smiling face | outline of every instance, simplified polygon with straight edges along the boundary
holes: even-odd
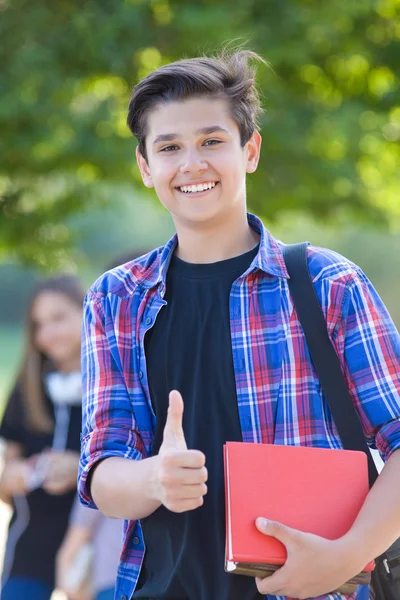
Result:
[[[154,187],[159,199],[171,214],[176,225],[180,223],[190,224],[209,223],[226,217],[236,211],[244,212],[246,201],[246,173],[255,171],[258,162],[261,139],[256,131],[245,146],[241,146],[238,126],[229,114],[229,107],[226,100],[197,97],[184,101],[173,101],[157,105],[148,115],[146,140],[147,162],[137,150],[137,159],[144,183],[148,187]]]

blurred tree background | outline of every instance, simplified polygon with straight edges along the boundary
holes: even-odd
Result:
[[[265,111],[262,122],[263,150],[258,172],[248,180],[249,208],[261,216],[275,235],[287,241],[309,239],[314,243],[333,247],[361,265],[372,279],[399,325],[400,321],[400,96],[399,92],[400,36],[400,0],[235,0],[79,0],[0,0],[0,92],[0,261],[0,381],[9,381],[19,353],[21,319],[29,287],[40,271],[77,270],[87,285],[99,275],[113,258],[125,249],[154,247],[164,242],[173,231],[170,219],[151,194],[143,190],[134,158],[135,143],[125,123],[130,90],[139,78],[165,62],[216,50],[225,42],[233,39],[262,54],[273,68],[260,67],[258,79]]]

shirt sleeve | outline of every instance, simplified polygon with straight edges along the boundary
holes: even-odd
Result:
[[[335,344],[355,407],[360,417],[366,439],[370,446],[378,449],[385,461],[396,450],[400,448],[400,336],[384,304],[368,278],[361,270],[357,269],[348,283],[343,298],[341,318],[335,339]]]
[[[0,426],[0,437],[7,441],[21,443],[23,446],[24,442],[24,433],[25,429],[24,424],[24,413],[20,386],[16,385],[10,395],[6,407]]]
[[[83,409],[82,422],[81,456],[78,477],[78,490],[82,504],[93,508],[97,508],[91,496],[90,487],[90,474],[95,464],[106,458],[114,456],[140,461],[144,454],[144,446],[137,429],[133,408],[123,375],[122,367],[113,330],[112,317],[106,316],[105,295],[89,291],[84,303],[82,346]]]

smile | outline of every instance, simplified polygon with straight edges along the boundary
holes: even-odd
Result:
[[[206,182],[199,184],[195,185],[181,186],[177,188],[180,191],[186,194],[190,194],[202,192],[212,189],[215,187],[217,182]]]

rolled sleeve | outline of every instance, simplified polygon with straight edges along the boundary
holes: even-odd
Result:
[[[400,336],[387,310],[378,294],[364,273],[358,269],[348,284],[343,303],[341,324],[335,343],[355,406],[360,418],[369,446],[378,448],[384,460],[388,459],[391,454],[400,447]]]
[[[90,475],[93,468],[99,461],[114,456],[140,461],[144,453],[143,443],[136,429],[136,422],[131,401],[124,378],[115,338],[112,334],[112,328],[106,326],[104,303],[104,295],[89,291],[85,299],[84,308],[82,343],[82,374],[83,400],[81,454],[78,477],[78,492],[83,505],[93,508],[97,508],[92,498],[90,490]]]
[[[400,449],[400,418],[386,424],[380,428],[376,436],[376,445],[380,453],[385,459],[386,462],[388,459],[395,451]]]

